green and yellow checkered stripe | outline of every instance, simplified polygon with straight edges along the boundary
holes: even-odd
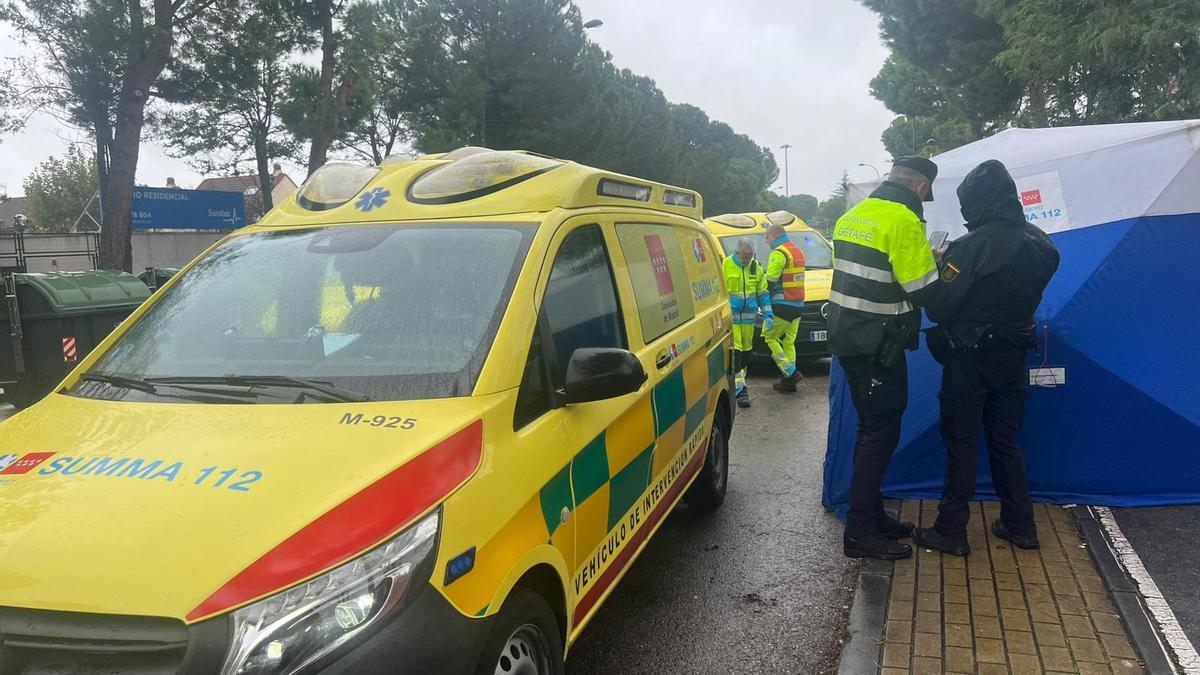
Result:
[[[662,473],[684,445],[711,415],[721,381],[727,373],[726,352],[722,343],[702,355],[697,351],[654,386],[650,396],[643,398],[577,453],[568,467],[541,490],[541,502],[547,530],[553,536],[561,523],[562,508],[572,509],[575,529],[577,560],[584,561],[643,495],[653,479]]]
[[[718,343],[702,356],[696,351],[626,412],[579,451],[576,455],[479,550],[475,569],[444,589],[451,599],[463,603],[490,597],[509,565],[531,548],[549,542],[570,560],[574,551],[577,565],[585,562],[679,452],[685,442],[702,426],[711,413],[727,371],[726,344]],[[564,522],[563,509],[572,514]],[[477,614],[487,614],[486,605]]]

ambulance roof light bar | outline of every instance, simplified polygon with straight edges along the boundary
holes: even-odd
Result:
[[[562,166],[563,162],[551,158],[515,151],[494,151],[477,148],[461,148],[442,157],[451,161],[441,164],[417,177],[409,187],[407,197],[410,202],[420,204],[440,205],[461,202],[492,194]]]
[[[696,208],[696,195],[693,193],[668,189],[664,191],[663,199],[663,203],[667,205],[679,206],[683,207],[692,208]]]
[[[774,224],[785,227],[794,224],[797,219],[796,216],[787,211],[779,210],[770,213],[766,215],[766,219],[769,224]]]
[[[751,229],[756,227],[757,223],[753,218],[744,214],[724,214],[713,217],[712,220],[727,226],[740,229]]]
[[[607,178],[603,178],[598,182],[597,195],[646,202],[650,200],[652,190],[649,186],[630,183]]]
[[[320,211],[332,209],[347,203],[362,191],[380,172],[379,167],[369,167],[340,163],[328,163],[316,170],[301,186],[297,193],[297,202],[301,207],[311,211]]]

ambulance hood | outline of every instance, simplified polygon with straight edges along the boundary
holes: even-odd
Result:
[[[101,613],[176,617],[191,621],[214,615],[331,568],[387,539],[461,485],[479,466],[482,428],[479,399],[300,405],[190,405],[99,401],[56,394],[0,425],[0,606]]]

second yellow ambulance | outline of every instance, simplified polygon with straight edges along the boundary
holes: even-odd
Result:
[[[718,239],[725,255],[733,255],[738,239],[747,238],[754,243],[756,257],[761,265],[766,265],[770,249],[762,235],[767,224],[773,222],[784,227],[793,243],[800,247],[805,256],[805,304],[796,341],[797,359],[829,357],[827,341],[827,307],[832,278],[832,248],[827,239],[795,215],[784,210],[770,213],[757,212],[719,215],[706,220],[705,224]],[[769,359],[771,354],[759,335],[755,341],[755,353]]]

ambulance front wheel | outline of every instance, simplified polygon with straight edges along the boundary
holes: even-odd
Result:
[[[698,476],[685,494],[685,500],[691,508],[702,510],[712,510],[718,508],[724,501],[728,479],[728,423],[725,414],[719,407],[714,421],[703,466]]]
[[[528,589],[517,588],[505,601],[488,635],[477,670],[477,675],[562,675],[564,671],[564,648],[560,628],[551,608],[542,596]]]

